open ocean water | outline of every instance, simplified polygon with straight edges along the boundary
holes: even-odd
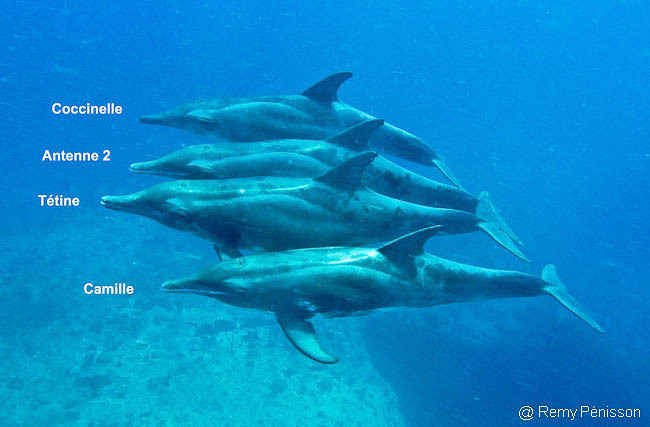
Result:
[[[638,0],[569,1],[351,2],[228,1],[188,3],[166,0],[154,2],[5,2],[0,20],[0,84],[1,186],[0,425],[50,426],[191,425],[396,426],[650,425],[649,311],[650,287],[650,3]],[[338,70],[356,73],[340,90],[341,100],[418,135],[440,154],[471,194],[486,189],[524,243],[532,264],[520,262],[480,233],[433,238],[425,248],[435,255],[482,267],[518,270],[538,275],[545,263],[554,263],[568,288],[607,331],[599,335],[550,298],[495,300],[379,313],[368,317],[316,320],[319,336],[342,359],[337,365],[319,365],[293,349],[270,314],[233,307],[195,295],[164,295],[159,288],[165,280],[186,276],[217,260],[210,243],[138,216],[112,212],[99,205],[103,194],[129,194],[165,179],[129,173],[131,162],[152,160],[187,145],[204,143],[206,138],[179,130],[139,124],[137,118],[201,98],[296,94]],[[537,413],[539,408],[631,408],[640,410],[640,418],[548,418]],[[125,111],[117,116],[67,116],[51,114],[53,104],[118,103]],[[58,163],[40,161],[45,150],[112,152],[110,162]],[[135,287],[135,295],[94,296],[83,294],[83,284],[125,282]],[[37,195],[63,194],[80,199],[80,207],[41,207]],[[411,168],[433,179],[445,181],[436,170],[411,164]],[[518,410],[527,404],[536,411],[533,420],[521,421]]]

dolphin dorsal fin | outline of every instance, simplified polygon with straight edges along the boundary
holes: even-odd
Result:
[[[374,152],[364,152],[353,157],[347,160],[318,177],[313,179],[334,188],[346,191],[354,191],[363,185],[362,180],[364,171],[378,155]]]
[[[441,232],[443,227],[438,225],[418,230],[396,239],[390,242],[378,249],[384,256],[399,267],[409,267],[413,265],[413,258],[414,258],[424,253],[424,245],[429,238]]]
[[[338,358],[326,352],[321,346],[316,335],[312,324],[300,316],[292,313],[276,313],[277,320],[290,342],[301,352],[308,357],[320,363],[331,364],[338,362]]]
[[[368,142],[372,133],[384,124],[384,120],[380,119],[372,119],[352,126],[329,138],[325,141],[356,151],[367,150],[369,147]]]
[[[322,102],[331,102],[338,101],[338,89],[344,82],[354,75],[350,72],[340,72],[331,75],[321,80],[301,93],[301,95],[305,96],[315,101]]]

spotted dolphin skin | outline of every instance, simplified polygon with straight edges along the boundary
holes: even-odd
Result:
[[[339,247],[304,249],[273,253],[266,253],[222,261],[189,278],[164,282],[162,289],[167,293],[192,293],[211,297],[231,305],[273,312],[287,337],[298,350],[315,361],[328,364],[335,363],[339,360],[321,346],[310,321],[314,316],[339,317],[364,315],[379,310],[401,307],[425,307],[451,303],[500,298],[551,296],[597,331],[604,332],[598,324],[569,293],[559,278],[553,265],[547,265],[543,270],[541,279],[524,273],[480,268],[449,261],[424,252],[423,246],[427,239],[439,231],[441,227],[429,227],[398,239],[378,249]]]
[[[140,117],[141,123],[169,126],[208,135],[235,142],[246,142],[279,139],[297,139],[320,140],[325,139],[354,125],[375,118],[340,101],[338,97],[338,90],[342,83],[352,77],[351,72],[341,72],[329,76],[320,81],[298,95],[203,100],[189,103],[164,113]],[[427,166],[435,166],[445,176],[456,185],[460,185],[447,166],[432,149],[419,138],[412,134],[388,123],[376,132],[371,140],[372,147],[382,152],[399,157]]]
[[[316,178],[295,178],[269,177],[250,179],[206,180],[186,180],[165,182],[134,194],[123,196],[104,196],[101,201],[105,207],[150,217],[169,227],[189,232],[213,242],[229,256],[237,256],[240,249],[274,251],[312,247],[339,246],[360,246],[387,241],[421,228],[436,225],[444,225],[446,234],[456,234],[483,231],[504,247],[523,260],[528,260],[513,241],[497,224],[489,219],[458,210],[434,208],[410,203],[384,196],[370,190],[362,183],[364,170],[376,157],[377,153],[367,152],[356,156]]]
[[[369,150],[369,139],[385,122],[380,119],[374,119],[353,126],[325,140],[306,140],[284,139],[244,144],[227,142],[188,146],[156,160],[131,164],[131,172],[159,175],[183,179],[218,179],[249,178],[261,176],[296,177],[315,177],[358,154]],[[485,216],[499,225],[501,229],[521,246],[521,240],[510,228],[491,202],[487,192],[482,192],[477,198],[458,187],[442,183],[423,177],[380,156],[365,169],[363,182],[372,190],[390,197],[421,205],[459,210]]]

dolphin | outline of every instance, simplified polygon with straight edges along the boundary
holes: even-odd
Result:
[[[156,160],[131,164],[130,170],[137,173],[160,175],[183,179],[226,179],[265,176],[304,177],[316,177],[355,155],[369,150],[368,141],[372,134],[385,123],[380,119],[373,119],[355,125],[325,140],[306,140],[284,139],[245,144],[232,143],[205,144],[188,146]],[[495,221],[504,232],[521,245],[521,240],[510,228],[492,203],[488,193],[484,191],[477,198],[460,188],[434,181],[398,165],[379,155],[376,160],[365,169],[363,183],[372,190],[390,197],[421,205],[466,211]]]
[[[340,101],[338,97],[338,90],[342,83],[351,78],[353,74],[349,72],[339,72],[323,79],[298,95],[203,100],[191,102],[163,113],[139,117],[142,123],[169,126],[197,133],[211,135],[228,141],[241,142],[261,141],[286,138],[291,139],[313,139],[322,140],[355,124],[375,118],[374,117]],[[460,185],[443,160],[426,144],[413,134],[387,123],[372,138],[372,146],[377,150],[421,164],[438,168],[443,175],[456,185]]]
[[[546,265],[540,278],[520,272],[486,269],[453,262],[424,252],[423,247],[428,238],[440,230],[439,226],[422,229],[397,239],[378,249],[342,247],[331,247],[259,254],[223,261],[185,279],[167,281],[161,286],[165,292],[198,294],[210,297],[231,305],[273,312],[290,342],[303,354],[318,362],[328,364],[336,363],[339,359],[322,348],[310,320],[318,315],[327,318],[364,315],[380,310],[401,307],[412,308],[487,299],[520,297],[551,296],[597,331],[604,331],[569,293],[559,278],[553,265]]]
[[[104,196],[101,200],[102,205],[108,208],[147,216],[169,227],[190,232],[213,242],[228,256],[239,256],[239,249],[273,251],[311,247],[338,246],[362,246],[389,240],[426,226],[444,225],[446,234],[457,234],[482,230],[504,247],[523,260],[528,260],[508,235],[494,222],[467,212],[423,206],[383,196],[369,189],[362,183],[363,171],[378,155],[372,151],[355,156],[317,178],[264,177],[253,179],[205,180],[185,180],[165,182],[136,193],[124,196]]]

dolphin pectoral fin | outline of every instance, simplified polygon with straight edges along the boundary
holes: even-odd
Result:
[[[371,119],[348,128],[337,134],[327,139],[326,141],[354,151],[365,151],[369,150],[369,139],[372,133],[384,124],[384,120],[380,119]]]
[[[292,313],[276,313],[276,318],[282,329],[289,340],[300,352],[315,361],[326,364],[332,364],[338,362],[339,359],[323,350],[317,338],[312,324],[303,318]]]
[[[456,178],[446,164],[441,158],[437,157],[432,160],[433,163],[438,170],[451,182],[460,189],[464,190],[464,188]]]
[[[219,261],[223,261],[225,259],[238,258],[243,256],[239,249],[234,247],[223,247],[215,243],[213,247],[219,259]]]
[[[230,248],[226,248],[223,250],[226,256],[230,258],[239,258],[244,256],[238,248],[232,248],[228,247]]]
[[[213,249],[214,249],[217,256],[219,260],[219,262],[223,261],[223,258],[220,252],[218,245],[216,243],[214,244],[213,245]]]
[[[514,242],[498,225],[493,222],[484,220],[484,222],[480,222],[477,226],[488,235],[501,246],[508,250],[523,261],[531,262],[517,246]]]
[[[337,189],[345,191],[354,191],[363,186],[362,180],[364,171],[372,162],[377,157],[377,153],[373,152],[366,152],[355,156],[338,165],[319,177],[314,178],[314,180],[320,182]]]
[[[354,75],[350,72],[340,72],[331,75],[321,80],[301,93],[301,95],[305,96],[315,101],[322,102],[331,102],[338,101],[338,90],[344,82]]]
[[[501,214],[492,203],[490,199],[488,191],[482,191],[479,195],[478,199],[479,201],[477,205],[475,214],[482,218],[495,223],[512,239],[519,245],[523,247],[523,243],[521,240],[508,225]]]
[[[406,268],[410,271],[414,271],[414,258],[424,253],[423,247],[427,240],[434,235],[439,233],[443,227],[439,225],[421,229],[401,237],[390,242],[378,249],[378,251],[400,268]]]
[[[239,244],[241,237],[241,233],[239,227],[233,223],[216,223],[204,228],[213,238],[213,247],[217,253],[218,257],[222,259],[238,258],[243,256],[239,249]]]
[[[597,331],[603,333],[605,332],[602,327],[598,324],[592,316],[585,311],[575,298],[570,295],[565,286],[558,277],[556,269],[554,265],[548,264],[543,269],[541,277],[548,285],[543,289],[566,308],[588,324],[591,327]]]
[[[238,258],[243,256],[240,251],[236,248],[222,248],[220,249],[219,245],[215,243],[213,247],[220,262],[225,259]],[[223,250],[223,255],[222,253]]]

